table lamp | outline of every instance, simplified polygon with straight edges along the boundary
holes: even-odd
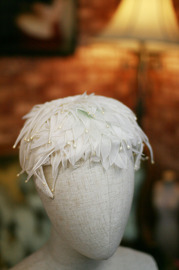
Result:
[[[104,30],[99,35],[96,39],[97,42],[114,42],[123,47],[134,50],[137,50],[139,54],[138,79],[138,97],[137,114],[140,119],[143,111],[144,96],[145,94],[144,88],[146,76],[146,69],[148,60],[147,57],[149,51],[154,51],[158,53],[163,50],[165,50],[170,47],[171,48],[179,43],[179,30],[173,6],[171,0],[122,0],[119,5],[111,20]]]

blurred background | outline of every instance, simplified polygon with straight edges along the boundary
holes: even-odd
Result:
[[[15,177],[20,170],[18,159],[18,150],[11,149],[23,124],[22,116],[26,114],[34,105],[55,99],[86,92],[115,98],[130,107],[137,115],[139,123],[149,137],[154,152],[155,164],[151,166],[150,162],[143,162],[141,168],[136,174],[134,201],[131,213],[122,244],[152,254],[161,270],[172,270],[179,269],[179,119],[179,19],[179,0],[151,0],[151,7],[148,1],[142,0],[133,1],[129,0],[80,0],[24,1],[2,0],[0,6],[0,146],[0,269],[4,270],[14,265],[43,245],[48,238],[50,231],[50,224],[34,188],[33,181],[25,184],[26,175]],[[146,18],[147,23],[141,21]],[[143,19],[141,14],[145,15]]]

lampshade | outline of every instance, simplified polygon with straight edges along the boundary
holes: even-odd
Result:
[[[130,41],[136,41],[142,43],[147,43],[159,45],[164,44],[175,44],[179,42],[179,30],[173,6],[171,0],[149,0],[151,1],[143,0],[122,0],[117,9],[112,19],[102,33],[98,37],[100,41],[119,41],[117,42],[126,41],[129,45]]]

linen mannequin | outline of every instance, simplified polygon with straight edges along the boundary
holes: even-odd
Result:
[[[129,139],[125,133],[124,143],[118,142],[119,147],[121,147],[120,154],[117,150],[115,157],[109,155],[114,154],[114,149],[111,143],[109,149],[107,158],[103,148],[98,152],[98,147],[93,145],[93,152],[84,147],[88,153],[84,153],[75,160],[73,165],[70,158],[74,148],[76,153],[79,141],[75,138],[75,132],[73,132],[73,148],[68,151],[72,143],[69,139],[64,145],[67,146],[65,158],[68,162],[63,161],[58,165],[56,174],[54,170],[54,163],[48,158],[42,158],[42,167],[38,167],[39,171],[35,171],[37,162],[35,160],[33,166],[27,168],[27,163],[32,166],[30,156],[28,161],[23,158],[23,151],[20,157],[22,168],[26,170],[31,176],[32,169],[35,176],[35,183],[44,206],[52,223],[52,233],[50,238],[46,245],[14,268],[14,270],[29,269],[35,270],[38,269],[83,270],[87,269],[106,270],[128,269],[138,270],[157,269],[156,265],[152,258],[147,255],[126,248],[118,247],[122,237],[129,214],[133,194],[134,180],[134,163],[137,164],[138,160],[134,160],[130,154],[130,150],[140,153],[138,144],[135,143],[134,138],[129,133]],[[115,112],[118,102],[106,98],[83,95],[64,99],[64,103],[68,102],[77,104],[76,99],[81,101],[77,103],[81,114],[84,109],[82,105],[92,99],[94,108],[94,100],[106,100],[113,105]],[[20,139],[25,137],[25,141],[21,140],[21,149],[27,152],[30,148],[33,156],[33,144],[29,146],[28,138],[35,133],[32,129],[29,135],[26,129],[20,133]],[[90,132],[91,122],[98,121],[105,118],[99,117],[98,113],[102,113],[99,108],[95,112],[95,118],[83,113],[84,118],[90,119],[90,124],[85,122],[85,134]],[[142,131],[138,129],[137,141],[143,137],[146,143],[150,146],[144,137]],[[103,120],[100,131],[106,136],[103,126],[107,127]],[[124,105],[119,105],[125,110],[125,114],[130,112]],[[117,141],[112,133],[112,138],[115,142],[115,148],[117,148]],[[123,157],[121,166],[121,159],[117,158],[118,154]],[[51,147],[49,142],[46,142],[46,148]],[[39,144],[37,144],[36,150],[40,151]],[[80,140],[84,139],[82,131]],[[48,154],[52,155],[52,151],[48,151]],[[104,147],[109,143],[106,140]],[[34,124],[33,117],[30,122]],[[134,131],[138,128],[136,123]],[[116,125],[111,121],[111,126]],[[129,154],[130,158],[124,158]],[[36,126],[36,137],[37,135],[37,124]],[[55,138],[52,134],[51,140]],[[68,133],[65,132],[65,139]],[[69,118],[69,109],[67,115]],[[114,116],[113,120],[117,121]],[[90,101],[90,109],[92,105]],[[122,123],[126,124],[126,120]],[[110,130],[110,134],[114,131]]]

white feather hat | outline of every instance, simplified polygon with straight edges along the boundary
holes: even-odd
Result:
[[[138,125],[135,116],[131,110],[120,102],[111,98],[100,96],[90,95],[84,94],[55,100],[39,105],[34,106],[30,112],[24,118],[26,121],[13,147],[14,149],[20,141],[20,162],[22,169],[22,173],[26,171],[28,175],[27,182],[35,174],[39,186],[46,185],[45,192],[48,196],[53,197],[53,193],[48,186],[43,171],[43,166],[48,165],[52,165],[53,189],[54,189],[60,165],[65,169],[70,164],[75,167],[78,161],[90,159],[91,162],[100,162],[106,171],[111,166],[116,166],[122,169],[127,167],[127,160],[130,159],[134,162],[134,168],[138,169],[140,165],[140,161],[143,156],[143,142],[147,145],[150,151],[153,163],[153,153],[147,137]]]

